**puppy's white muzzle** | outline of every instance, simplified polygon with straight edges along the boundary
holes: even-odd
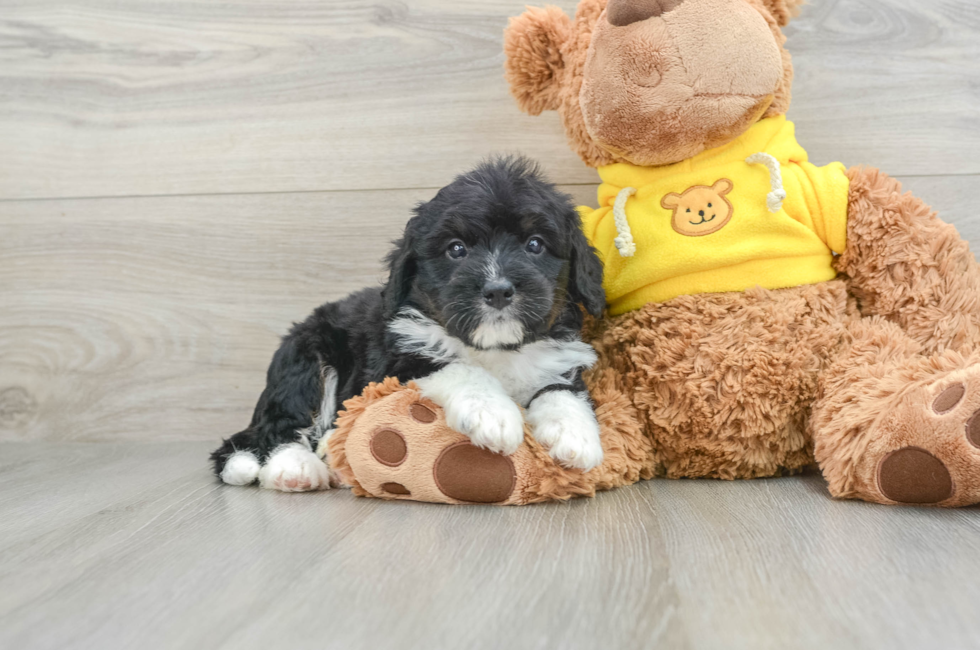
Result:
[[[480,323],[471,334],[472,343],[478,348],[489,349],[503,346],[520,344],[524,338],[524,328],[522,324],[512,313],[512,307],[502,310],[485,308]]]

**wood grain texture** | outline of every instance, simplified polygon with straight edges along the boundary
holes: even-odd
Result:
[[[980,624],[973,609],[980,592],[980,538],[974,509],[957,511],[890,507],[830,500],[819,475],[739,482],[655,480],[575,502],[515,508],[392,503],[356,498],[344,490],[304,495],[216,485],[201,461],[209,447],[203,443],[117,444],[2,443],[0,451],[0,648],[41,648],[283,648],[323,650],[469,648],[734,648],[971,648],[980,643]],[[75,489],[82,465],[91,469],[83,490]]]
[[[403,227],[412,205],[433,195],[431,190],[8,202],[0,204],[4,233],[0,248],[0,440],[216,440],[243,427],[264,384],[265,370],[280,336],[322,302],[383,281],[381,259]],[[976,177],[918,177],[903,179],[980,249],[980,226],[975,207]],[[580,203],[594,203],[594,186],[565,186]]]
[[[594,177],[569,150],[555,114],[533,119],[518,112],[503,81],[501,35],[509,16],[522,12],[526,0],[311,1],[307,0],[166,3],[159,0],[89,0],[68,4],[53,0],[2,0],[0,8],[0,198],[152,195],[437,187],[490,151],[521,151],[540,159],[562,183],[589,183]],[[814,160],[876,165],[896,175],[980,174],[980,37],[980,4],[966,0],[813,0],[787,32],[796,63],[795,101],[791,113]],[[571,12],[575,0],[552,1]]]
[[[264,384],[265,369],[281,335],[316,306],[367,286],[379,286],[386,277],[381,262],[417,203],[435,192],[423,190],[16,202],[0,203],[4,235],[0,244],[0,439],[42,438],[60,440],[153,439],[217,439],[243,427]],[[590,188],[569,188],[579,195],[594,193]]]
[[[819,475],[747,482],[653,481],[572,503],[515,508],[449,507],[356,499],[344,491],[295,495],[217,485],[207,471],[206,452],[247,421],[279,335],[318,304],[384,279],[380,261],[416,203],[491,151],[520,151],[536,157],[581,203],[593,203],[597,176],[569,152],[555,114],[532,119],[517,112],[502,80],[501,30],[526,0],[281,1],[0,0],[0,648],[178,648],[403,649],[464,648],[970,648],[980,646],[980,622],[974,613],[980,582],[980,539],[975,510],[941,511],[832,501]],[[870,163],[899,176],[980,250],[980,64],[980,6],[972,0],[813,0],[787,31],[798,71],[791,117],[814,162]],[[575,0],[548,0],[570,12]]]
[[[803,7],[803,14],[786,29],[795,66],[794,95],[789,117],[797,123],[799,139],[818,165],[841,159],[847,166],[862,164],[878,167],[893,175],[922,175],[975,174],[980,172],[980,128],[980,4],[971,0],[811,0]]]
[[[977,510],[941,511],[937,509],[884,507],[869,503],[832,501],[821,476],[815,471],[803,477],[729,483],[716,481],[660,481],[641,487],[657,494],[657,514],[681,602],[697,604],[681,610],[692,647],[738,649],[807,647],[820,648],[972,648],[980,644],[980,627],[963,600],[976,597],[971,578],[978,575]]]

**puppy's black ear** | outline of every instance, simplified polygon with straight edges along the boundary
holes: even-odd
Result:
[[[580,221],[577,214],[574,222],[571,245],[571,264],[569,292],[573,300],[582,305],[591,314],[596,317],[601,316],[606,303],[604,290],[602,285],[603,273],[602,264],[596,252],[589,243],[581,229]]]
[[[386,262],[389,268],[389,279],[383,291],[384,319],[389,320],[395,316],[408,297],[417,271],[417,261],[414,249],[420,217],[416,216],[409,220],[402,238],[394,242],[394,249],[387,255]]]

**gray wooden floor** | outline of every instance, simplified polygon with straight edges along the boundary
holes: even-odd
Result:
[[[625,648],[980,648],[980,510],[944,511],[834,502],[817,475],[742,483],[654,481],[574,503],[515,508],[447,507],[356,499],[346,491],[293,495],[218,486],[206,471],[207,450],[247,421],[278,336],[317,304],[381,280],[381,258],[414,205],[488,153],[521,151],[541,161],[550,175],[581,202],[593,203],[597,177],[569,151],[555,114],[532,119],[516,111],[502,78],[501,30],[528,0],[186,0],[0,0],[0,648],[10,648]],[[791,119],[815,163],[875,164],[931,203],[980,251],[980,1],[968,0],[812,0],[787,31],[797,70]],[[575,0],[550,0],[572,12]]]
[[[0,648],[451,648],[976,648],[980,643],[976,610],[980,541],[979,511],[894,508],[831,501],[819,475],[736,483],[709,481],[653,481],[576,502],[519,508],[393,503],[354,498],[346,491],[292,494],[217,485],[204,467],[205,443],[38,443],[0,444]]]

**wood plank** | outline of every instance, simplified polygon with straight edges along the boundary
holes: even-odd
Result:
[[[878,506],[870,503],[832,501],[821,476],[815,470],[806,476],[756,481],[660,481],[641,486],[657,494],[658,520],[666,542],[674,582],[682,603],[695,605],[681,609],[693,647],[742,649],[769,648],[971,648],[980,643],[980,630],[969,603],[979,595],[975,577],[980,566],[976,511]]]
[[[422,504],[389,503],[357,498],[345,490],[295,496],[252,488],[226,489],[193,463],[184,471],[168,475],[151,461],[174,445],[128,445],[117,451],[143,467],[157,488],[94,498],[103,508],[50,530],[42,516],[14,521],[20,526],[42,530],[0,555],[0,644],[4,647],[172,648],[177,647],[407,648],[594,647],[601,642],[620,648],[684,647],[677,615],[679,605],[668,580],[663,547],[648,517],[623,516],[627,512],[651,510],[647,494],[624,491],[595,500],[537,508],[445,507]],[[43,495],[52,489],[62,452],[47,456],[46,445],[34,445],[38,455],[30,488]],[[92,458],[93,474],[82,483],[98,480],[103,466]],[[203,457],[207,446],[191,442],[179,454],[195,448]]]
[[[412,205],[433,195],[430,190],[357,193],[323,193],[11,202],[0,204],[5,233],[0,242],[0,398],[0,440],[217,440],[245,425],[264,382],[265,369],[282,333],[322,302],[383,281],[381,259],[402,228]],[[976,177],[906,178],[911,189],[917,189],[980,248],[980,222],[975,211]],[[594,186],[565,186],[579,201],[593,203]]]
[[[49,444],[43,447],[28,443],[6,443],[0,456],[0,556],[14,548],[83,518],[98,514],[103,517],[105,507],[123,497],[130,498],[143,493],[161,489],[172,481],[173,477],[207,468],[207,458],[200,448],[184,443],[160,443],[144,449],[118,445],[86,444]],[[44,489],[38,489],[39,480]]]
[[[980,3],[957,0],[922,2],[918,0],[809,0],[800,18],[787,27],[788,44],[795,61],[794,99],[789,115],[798,125],[798,138],[818,165],[840,160],[847,165],[871,165],[894,175],[935,175],[979,173],[980,159],[976,152],[980,139],[980,43]]]
[[[64,440],[147,439],[217,439],[244,426],[264,382],[264,372],[279,337],[321,303],[368,286],[379,286],[386,277],[381,262],[417,202],[432,197],[433,191],[360,192],[13,202],[0,204],[4,233],[0,244],[0,439],[48,438]]]
[[[975,511],[891,507],[831,500],[820,475],[738,482],[654,480],[575,502],[512,508],[393,503],[357,498],[343,490],[303,495],[217,485],[202,464],[206,443],[0,443],[0,459],[14,458],[18,479],[3,484],[0,523],[22,535],[0,553],[0,648],[173,648],[177,647],[334,649],[523,648],[874,648],[977,647],[980,629],[973,605],[979,596],[980,544]],[[143,469],[145,484],[105,488],[121,459]],[[92,472],[72,479],[76,494],[67,493],[60,470],[75,457],[84,458]],[[34,510],[18,506],[20,499],[62,504]]]
[[[116,196],[437,187],[490,151],[521,151],[539,159],[565,183],[592,183],[595,176],[568,149],[556,115],[533,118],[518,113],[502,76],[501,34],[508,17],[523,10],[524,0],[378,2],[363,0],[324,3],[307,0],[163,3],[158,0],[87,0],[67,6],[55,0],[3,0],[0,33],[0,198]],[[896,175],[980,174],[980,69],[980,5],[959,0],[871,0],[864,2],[813,0],[788,32],[798,71],[792,115],[814,160],[877,165]],[[575,0],[552,1],[571,12]]]

